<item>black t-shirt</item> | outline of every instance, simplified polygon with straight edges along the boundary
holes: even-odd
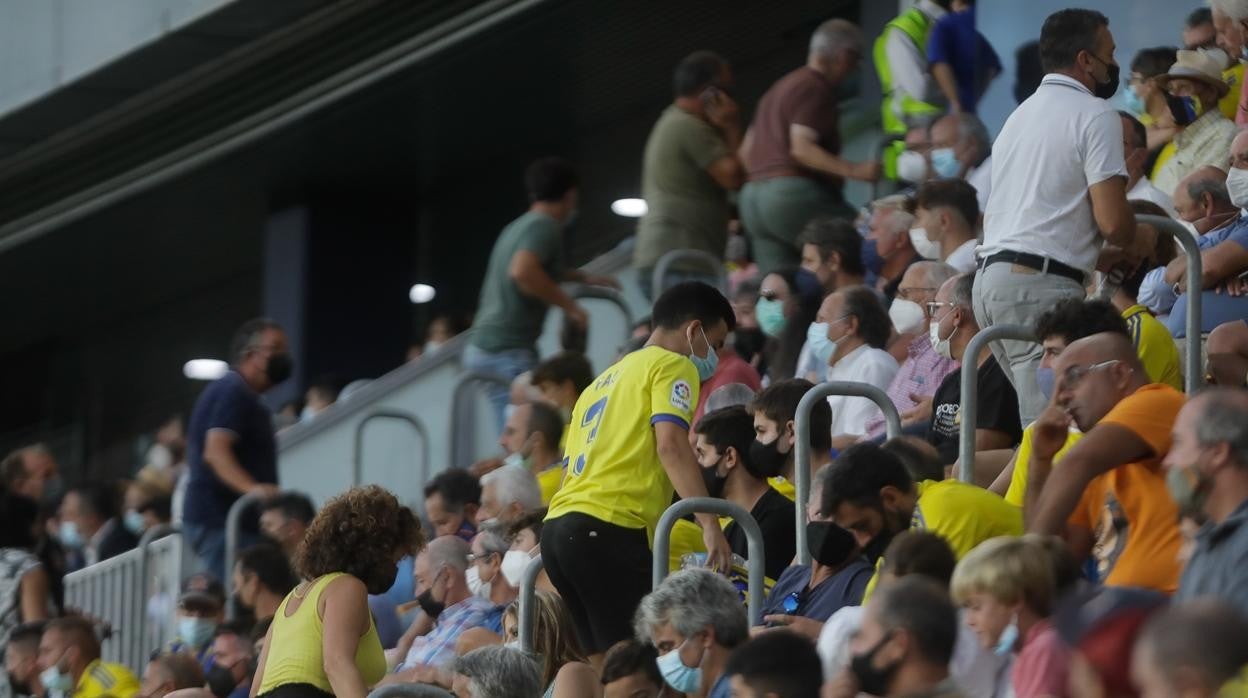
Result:
[[[1015,391],[994,357],[990,357],[978,370],[978,401],[977,428],[1004,432],[1010,436],[1013,443],[1017,443],[1021,437],[1018,399]],[[953,464],[958,458],[961,417],[961,367],[950,373],[941,384],[934,395],[932,417],[928,432],[928,441],[936,447],[945,465]]]
[[[750,512],[760,527],[764,541],[765,565],[765,576],[776,581],[795,558],[795,512],[793,502],[775,490],[769,487]],[[734,522],[725,528],[725,534],[732,551],[743,558],[748,559],[748,542],[744,530]]]

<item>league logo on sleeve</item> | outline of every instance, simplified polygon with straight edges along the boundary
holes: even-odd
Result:
[[[685,380],[678,380],[673,384],[671,392],[670,401],[672,406],[682,411],[687,412],[691,411],[691,399],[692,393],[690,385]]]

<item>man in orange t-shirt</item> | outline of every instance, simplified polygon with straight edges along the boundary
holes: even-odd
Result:
[[[1139,586],[1170,593],[1177,589],[1181,567],[1178,557],[1181,538],[1178,527],[1179,511],[1168,491],[1160,464],[1170,447],[1172,426],[1185,400],[1184,394],[1164,384],[1151,384],[1130,340],[1117,334],[1102,333],[1071,343],[1054,364],[1056,383],[1051,404],[1036,422],[1025,514],[1028,531],[1044,533],[1065,533],[1076,556],[1094,556],[1102,584],[1114,586]],[[1064,455],[1062,467],[1052,471],[1052,456],[1064,446],[1072,421],[1085,436]]]

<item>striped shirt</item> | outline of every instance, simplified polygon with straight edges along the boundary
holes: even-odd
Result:
[[[488,617],[496,607],[489,601],[474,595],[460,602],[447,607],[438,617],[435,626],[428,634],[416,638],[398,671],[406,671],[420,666],[445,667],[455,658],[455,645],[460,635],[466,630],[486,625]]]
[[[924,333],[912,340],[907,350],[907,358],[898,369],[887,390],[887,394],[900,413],[904,412],[914,407],[916,403],[909,397],[913,394],[933,396],[945,378],[959,366],[958,362],[940,357],[932,347],[928,334]],[[886,426],[883,414],[878,414],[867,421],[867,438],[874,438],[885,433]]]

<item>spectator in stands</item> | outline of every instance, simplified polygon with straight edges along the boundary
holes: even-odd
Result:
[[[16,626],[8,634],[5,645],[3,671],[0,675],[0,681],[4,681],[9,690],[17,697],[32,696],[43,698],[46,694],[39,680],[38,650],[44,624],[41,620]]]
[[[1213,22],[1212,13],[1210,7],[1199,7],[1191,12],[1186,19],[1182,33],[1182,40],[1184,47],[1188,50],[1206,49],[1217,48],[1216,32]]]
[[[1127,196],[1130,201],[1141,200],[1151,202],[1160,207],[1167,216],[1178,218],[1171,192],[1164,192],[1154,186],[1145,174],[1145,162],[1148,156],[1147,143],[1147,131],[1144,125],[1128,112],[1119,111],[1123,129],[1123,138],[1124,160],[1127,171]]]
[[[979,100],[992,82],[1002,71],[1000,60],[989,42],[975,27],[974,0],[957,0],[951,4],[950,11],[935,22],[928,39],[926,53],[930,72],[948,103],[950,112],[974,114]]]
[[[334,376],[320,376],[308,386],[305,395],[305,405],[300,415],[301,421],[308,421],[312,419],[336,402],[341,388],[340,381]]]
[[[882,294],[886,303],[892,303],[902,278],[909,266],[921,259],[912,244],[909,231],[915,223],[911,200],[906,196],[894,195],[872,202],[869,230],[863,245],[870,257],[872,249],[882,262],[874,283],[874,288]]]
[[[295,558],[297,550],[316,514],[315,506],[306,495],[296,492],[282,492],[264,502],[261,508],[260,527],[265,537],[278,544],[291,560]]]
[[[1242,319],[1216,326],[1209,336],[1206,345],[1208,360],[1208,372],[1205,378],[1215,384],[1225,386],[1248,386],[1248,323]]]
[[[806,64],[782,78],[769,89],[758,104],[753,121],[745,137],[741,152],[749,177],[738,198],[741,218],[761,273],[766,275],[778,268],[798,263],[801,251],[796,241],[800,230],[814,217],[822,214],[852,219],[854,213],[841,192],[845,179],[873,182],[881,176],[879,162],[852,163],[841,157],[837,87],[856,73],[863,54],[863,40],[859,28],[840,18],[822,23],[812,36]]]
[[[889,317],[900,337],[898,341],[906,340],[906,355],[886,392],[900,414],[905,433],[926,437],[931,416],[930,401],[946,376],[957,368],[957,362],[951,358],[938,355],[930,337],[929,327],[932,319],[928,308],[941,286],[957,274],[948,264],[924,261],[913,264],[903,277],[897,295],[889,309]],[[868,438],[876,438],[884,434],[886,426],[881,412],[868,421]]]
[[[695,450],[708,493],[736,504],[750,513],[763,533],[766,576],[777,580],[795,555],[793,502],[768,486],[768,478],[778,475],[778,469],[763,470],[749,459],[750,447],[753,442],[753,418],[744,406],[738,405],[707,414],[697,424],[694,431],[697,435]],[[734,521],[724,529],[732,552],[748,560],[748,541],[741,526]]]
[[[947,14],[951,6],[951,0],[922,0],[886,24],[874,45],[873,60],[879,79],[883,96],[882,111],[882,126],[886,135],[901,137],[908,129],[926,126],[944,111],[946,102],[929,68],[929,38],[936,23]]]
[[[1160,698],[1164,696],[1191,696],[1199,698],[1214,698],[1236,694],[1222,692],[1224,685],[1242,675],[1248,660],[1248,646],[1243,640],[1248,634],[1248,618],[1241,609],[1213,599],[1202,599],[1173,606],[1158,612],[1144,625],[1132,653],[1131,672],[1133,682],[1143,698]]]
[[[119,698],[131,698],[140,690],[139,681],[126,666],[101,661],[100,642],[90,621],[84,618],[70,616],[49,621],[41,636],[38,654],[38,665],[40,669],[40,683],[47,694],[93,698],[112,696]]]
[[[730,677],[733,696],[744,698],[765,698],[769,696],[783,696],[787,698],[818,698],[822,684],[822,672],[819,658],[810,642],[792,633],[776,632],[756,637],[740,647],[729,658],[724,673]]]
[[[921,482],[925,480],[934,480],[939,481],[945,479],[945,467],[935,447],[921,438],[905,435],[886,440],[881,446],[882,450],[897,457],[915,482]]]
[[[133,481],[126,489],[122,522],[126,530],[136,537],[141,537],[144,532],[157,526],[169,524],[171,519],[171,500],[169,494],[161,491],[147,481]]]
[[[982,646],[1000,655],[1018,654],[1011,669],[1011,684],[1016,698],[1039,698],[1064,695],[1070,660],[1069,651],[1062,643],[1049,618],[1056,602],[1056,585],[1053,566],[1047,551],[1037,543],[1024,538],[1003,537],[986,541],[963,558],[954,571],[951,586],[953,599],[965,609],[965,622],[978,636]]]
[[[449,535],[455,535],[468,542],[476,534],[478,513],[481,499],[481,486],[478,480],[463,469],[449,468],[434,477],[424,486],[425,514],[433,528],[433,534],[438,537]]]
[[[285,597],[299,582],[292,569],[288,559],[281,549],[269,544],[260,544],[242,551],[234,568],[232,586],[241,605],[251,610],[257,619],[271,618]]]
[[[10,452],[0,464],[0,473],[3,477],[3,486],[11,492],[25,496],[39,503],[49,503],[61,494],[60,488],[59,465],[45,444],[35,444]]]
[[[296,559],[296,567],[305,581],[292,592],[275,613],[253,682],[257,696],[288,686],[304,684],[326,694],[362,696],[386,675],[386,659],[368,610],[367,595],[384,593],[394,582],[396,566],[402,557],[415,554],[423,543],[419,521],[392,493],[374,485],[354,488],[331,499],[316,516]]]
[[[686,282],[668,289],[654,304],[654,329],[645,348],[628,355],[603,373],[577,403],[567,444],[569,465],[564,484],[551,503],[543,535],[542,557],[547,574],[574,617],[581,641],[590,655],[598,655],[629,634],[632,609],[650,587],[651,552],[646,530],[652,530],[675,492],[683,498],[707,496],[688,433],[701,379],[713,375],[716,360],[715,349],[724,342],[735,321],[732,306],[715,288],[696,282]],[[715,515],[697,514],[711,567],[729,570],[732,552]]]
[[[732,404],[747,404],[762,386],[761,376],[756,368],[745,361],[737,352],[733,344],[726,341],[723,347],[717,350],[718,361],[715,372],[709,380],[702,382],[699,392],[698,404],[694,414],[695,423],[708,413],[726,405],[720,404],[708,409],[712,396],[725,387],[733,386],[731,399],[736,401]],[[728,395],[721,392],[720,397],[724,398]]]
[[[495,526],[484,526],[471,543],[465,575],[469,591],[476,596],[489,602],[493,606],[481,625],[496,635],[503,635],[503,610],[517,598],[519,584],[511,583],[502,572],[503,562],[512,545],[507,536],[508,529]]]
[[[600,696],[602,691],[598,675],[588,661],[577,640],[575,626],[566,607],[557,595],[548,591],[538,590],[535,596],[535,612],[533,618],[532,650],[540,663],[541,685],[546,686],[545,695],[550,698],[575,698]],[[517,603],[511,603],[504,614],[505,640],[508,645],[519,644],[519,611]]]
[[[1238,57],[1242,54],[1245,37],[1245,20],[1248,20],[1248,8],[1236,0],[1211,0],[1209,4],[1212,11],[1211,17],[1215,31],[1215,44],[1230,57]],[[1242,126],[1248,123],[1248,115],[1245,111],[1245,98],[1248,94],[1244,90],[1248,88],[1242,88],[1243,81],[1240,80],[1241,87],[1235,118],[1236,125]]]
[[[559,283],[566,281],[617,287],[614,280],[586,274],[576,269],[565,269],[562,265],[563,229],[576,210],[579,198],[579,178],[571,164],[559,158],[547,157],[532,163],[526,172],[525,181],[530,203],[529,210],[507,226],[499,236],[491,252],[469,341],[463,360],[465,369],[497,374],[509,380],[533,368],[537,361],[535,343],[542,330],[548,306],[558,306],[573,324],[583,328],[589,323],[584,309],[560,288]],[[493,388],[490,394],[502,423],[502,412],[507,402],[507,391]]]
[[[117,492],[111,484],[93,483],[74,488],[67,492],[60,506],[60,541],[65,547],[80,553],[84,567],[111,558],[134,548],[138,541],[137,537],[126,529],[117,516]]]
[[[825,294],[841,289],[864,284],[867,272],[862,261],[862,237],[850,221],[843,218],[821,216],[813,219],[804,227],[798,241],[801,246],[801,267],[816,276]]]
[[[286,336],[281,327],[269,319],[260,318],[246,322],[236,333],[232,343],[232,369],[222,378],[209,385],[200,395],[192,412],[188,430],[188,459],[189,472],[183,514],[183,530],[203,568],[220,579],[226,574],[224,555],[226,517],[234,502],[244,493],[266,498],[277,494],[276,448],[271,415],[259,395],[288,379],[294,370]],[[255,542],[253,534],[244,528],[239,542],[245,546]]]
[[[1142,628],[1149,618],[1167,605],[1167,596],[1154,591],[1128,588],[1103,587],[1096,591],[1073,598],[1064,603],[1055,620],[1062,639],[1073,652],[1068,690],[1070,696],[1135,696],[1136,692],[1131,682],[1130,669],[1132,650]]]
[[[1248,614],[1248,577],[1244,576],[1248,558],[1248,527],[1243,525],[1248,518],[1248,399],[1241,388],[1216,388],[1195,396],[1181,410],[1173,428],[1172,445],[1164,460],[1167,484],[1180,512],[1201,514],[1207,521],[1197,536],[1195,549],[1181,577],[1177,597],[1180,601],[1204,596],[1212,596],[1234,605]]]
[[[975,197],[975,189],[963,179],[935,180],[924,183],[917,192],[916,205],[916,225],[911,234],[916,249],[926,259],[937,259],[952,267],[959,273],[970,273],[976,269],[975,249],[977,245],[976,230],[979,217],[979,207]],[[924,242],[935,249],[924,250]]]
[[[1178,50],[1176,60],[1167,73],[1157,78],[1158,86],[1167,93],[1171,111],[1178,129],[1174,137],[1175,152],[1152,177],[1153,183],[1162,191],[1171,195],[1181,180],[1197,168],[1207,165],[1223,165],[1226,161],[1226,154],[1236,131],[1234,122],[1226,118],[1218,107],[1218,101],[1229,92],[1229,87],[1222,78],[1222,66],[1214,56],[1200,51]]]
[[[931,341],[938,355],[960,362],[961,366],[947,375],[935,392],[932,402],[928,439],[938,450],[946,465],[954,464],[958,457],[961,423],[961,373],[974,360],[977,373],[977,396],[978,408],[974,447],[977,452],[1012,447],[1021,437],[1021,428],[1015,408],[1019,398],[990,349],[984,349],[978,357],[965,357],[970,340],[981,330],[972,308],[974,275],[964,274],[945,281],[937,293],[935,301],[929,305]],[[991,483],[998,473],[976,474],[976,482]]]
[[[468,653],[454,661],[454,695],[458,698],[539,698],[542,694],[540,671],[535,660],[517,649],[495,645],[478,649]]]
[[[873,569],[862,557],[862,550],[851,533],[833,523],[818,507],[831,470],[825,467],[816,473],[812,485],[811,502],[815,504],[815,511],[808,511],[807,547],[811,557],[810,565],[793,564],[779,576],[768,597],[763,610],[763,620],[767,625],[784,627],[808,637],[812,641],[817,639],[825,621],[842,607],[859,605]]]
[[[1176,49],[1168,45],[1139,50],[1131,60],[1129,77],[1126,86],[1125,105],[1146,127],[1146,147],[1149,152],[1155,154],[1148,165],[1149,176],[1155,175],[1167,159],[1172,156],[1174,146],[1170,144],[1178,130],[1166,94],[1159,84],[1159,78],[1167,73],[1176,60]]]
[[[519,586],[520,578],[515,573],[523,570],[514,563],[509,563],[507,558],[520,559],[511,552],[521,552],[527,556],[524,560],[527,566],[527,559],[538,553],[540,548],[541,537],[545,516],[545,510],[538,510],[527,512],[513,523],[508,532],[511,542],[508,554],[504,556],[503,572],[512,586]]]
[[[688,249],[702,251],[722,260],[726,247],[729,217],[728,192],[739,190],[745,180],[745,169],[738,157],[742,136],[738,106],[732,96],[734,83],[731,67],[725,59],[710,51],[697,51],[684,58],[676,67],[673,80],[674,100],[662,113],[648,136],[643,158],[641,191],[648,209],[639,222],[633,260],[644,295],[653,298],[650,284],[656,262],[671,250]],[[679,274],[682,280],[708,280],[706,274]]]
[[[657,665],[657,653],[653,645],[648,642],[640,642],[634,639],[628,639],[619,642],[606,653],[601,674],[601,682],[603,686],[603,698],[659,698],[666,694],[665,683]]]
[[[540,362],[533,370],[530,381],[540,392],[543,399],[555,407],[563,418],[563,423],[568,424],[573,409],[579,396],[593,382],[594,374],[591,365],[583,353],[563,352]]]
[[[153,657],[144,670],[142,675],[138,698],[161,698],[175,691],[192,688],[201,688],[205,686],[204,673],[198,661],[192,656],[185,654],[162,654]]]
[[[564,474],[562,446],[565,429],[565,420],[556,408],[544,402],[539,401],[516,407],[508,419],[503,438],[506,442],[505,448],[516,448],[505,459],[504,464],[526,469],[534,475],[540,488],[541,504],[546,505],[561,486]],[[488,473],[482,477],[483,488],[492,473]],[[490,496],[483,491],[483,504]]]
[[[750,444],[748,458],[759,471],[779,470],[779,476],[771,479],[772,486],[789,499],[795,500],[796,437],[795,422],[797,407],[804,395],[815,386],[805,379],[791,379],[774,383],[760,393],[747,408],[753,415],[755,442]],[[812,476],[831,461],[831,408],[825,408],[826,401],[818,401],[812,407],[810,414],[810,472]]]
[[[821,492],[820,512],[853,534],[872,562],[879,558],[893,536],[909,528],[933,531],[945,538],[959,559],[983,541],[1001,535],[1021,535],[1022,522],[1019,510],[1007,504],[999,496],[970,484],[954,480],[914,482],[899,459],[875,445],[865,443],[853,446],[840,454],[834,463]]]
[[[994,143],[992,189],[984,214],[984,242],[978,251],[983,263],[976,277],[973,306],[978,327],[1000,324],[1033,325],[1036,317],[1059,299],[1085,296],[1084,281],[1096,265],[1102,239],[1112,245],[1147,251],[1153,240],[1137,240],[1133,215],[1126,202],[1126,170],[1121,150],[1122,122],[1108,101],[1118,87],[1118,66],[1113,57],[1113,40],[1106,17],[1092,10],[1068,9],[1051,14],[1042,27],[1040,49],[1046,75],[1039,89],[1010,116]],[[1034,380],[1041,349],[1032,342],[1004,341],[991,345],[997,361],[1020,398],[1020,423],[1030,423],[1046,407]]]
[[[835,292],[824,299],[814,323],[810,325],[807,338],[812,354],[826,368],[824,372],[828,381],[857,381],[885,390],[898,370],[897,362],[885,349],[891,329],[887,312],[874,292],[864,285]],[[879,412],[879,408],[868,398],[834,395],[827,398],[833,417],[831,431],[833,448],[841,449],[858,441],[866,434],[868,421]]]
[[[34,554],[35,533],[38,522],[38,505],[28,498],[0,490],[0,649],[4,644],[10,633],[21,624],[44,620],[50,615],[50,591],[49,572]],[[0,673],[0,683],[5,678]]]
[[[1066,532],[1077,560],[1095,553],[1099,580],[1106,585],[1146,587],[1172,594],[1179,585],[1179,512],[1166,490],[1166,481],[1159,467],[1171,444],[1171,430],[1185,397],[1171,387],[1151,383],[1129,339],[1115,333],[1101,333],[1073,342],[1060,354],[1054,365],[1056,384],[1052,401],[1035,426],[1024,507],[1029,531],[1051,534]],[[1053,469],[1052,458],[1065,444],[1072,424],[1085,434]]]
[[[246,632],[246,628],[235,620],[222,625],[216,632],[212,645],[212,665],[205,673],[206,685],[217,698],[247,698],[250,692],[255,666],[254,647]]]
[[[802,366],[799,362],[809,326],[814,321],[823,297],[822,288],[814,274],[795,267],[783,267],[764,277],[760,287],[756,311],[760,329],[770,338],[762,351],[772,383],[792,377]]]
[[[731,690],[729,678],[724,672],[728,656],[749,638],[747,620],[737,590],[724,578],[705,569],[687,569],[671,575],[643,599],[636,613],[635,628],[637,639],[652,643],[659,653],[657,663],[667,685],[679,693],[703,695],[709,698],[728,698]]]
[[[853,657],[849,670],[831,680],[833,685],[822,694],[836,698],[854,698],[860,691],[881,697],[922,695],[937,696],[961,696],[957,683],[949,676],[949,666],[958,636],[958,617],[946,591],[934,582],[913,576],[895,581],[881,588],[866,604],[861,627],[851,642]]]
[[[206,672],[212,665],[211,643],[215,633],[225,616],[225,596],[224,589],[220,582],[206,574],[195,574],[183,581],[176,611],[176,638],[165,650],[171,654],[184,653],[195,657]]]
[[[484,475],[481,479],[481,503],[477,515],[481,526],[496,522],[504,526],[509,525],[525,512],[534,510],[543,506],[542,493],[538,480],[529,469],[521,467],[504,467]]]
[[[961,179],[973,187],[978,210],[982,212],[986,206],[991,188],[991,157],[992,141],[987,128],[975,114],[965,113],[948,114],[936,120],[931,126],[930,135],[931,146],[930,159],[934,176],[941,179]],[[978,227],[978,219],[970,221],[973,230]]]

